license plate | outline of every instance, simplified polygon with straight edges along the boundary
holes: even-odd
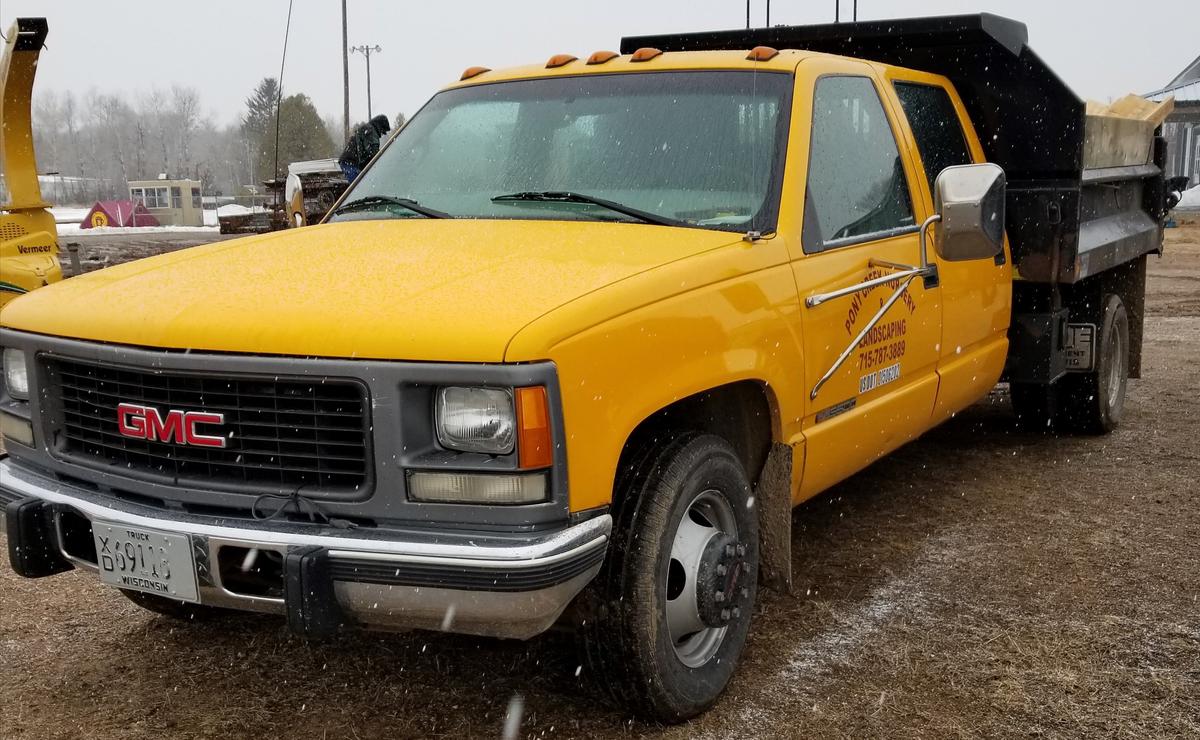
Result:
[[[95,521],[92,526],[101,581],[120,588],[144,592],[182,601],[199,602],[194,563],[188,536]]]
[[[1094,362],[1096,326],[1092,324],[1067,324],[1065,343],[1066,369],[1076,371],[1089,371],[1093,369]]]

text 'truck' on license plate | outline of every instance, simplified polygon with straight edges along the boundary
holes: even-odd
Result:
[[[182,601],[199,602],[193,558],[188,536],[102,522],[92,522],[101,582],[121,588],[144,592]]]

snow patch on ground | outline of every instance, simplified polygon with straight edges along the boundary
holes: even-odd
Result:
[[[779,673],[780,680],[793,684],[804,681],[811,682],[814,677],[827,675],[838,666],[848,664],[854,651],[864,644],[894,616],[901,613],[913,614],[920,610],[924,599],[924,593],[915,580],[921,574],[917,572],[890,581],[873,590],[856,609],[838,617],[838,628],[827,631],[814,639],[798,644],[789,656],[786,665]]]
[[[913,560],[909,569],[876,587],[852,609],[837,614],[827,630],[797,643],[782,658],[783,664],[771,681],[763,683],[777,688],[764,696],[750,699],[738,714],[736,725],[743,733],[769,735],[786,721],[786,717],[798,704],[811,706],[813,711],[819,711],[820,686],[841,666],[851,665],[857,652],[864,647],[895,618],[911,619],[923,613],[936,575],[945,566],[945,553],[954,551],[955,546],[943,537],[926,543]]]
[[[94,227],[87,229],[83,229],[77,224],[58,224],[57,229],[59,235],[69,234],[75,236],[100,235],[119,235],[152,234],[190,232],[207,234],[218,232],[218,226],[157,226],[135,227]]]
[[[104,227],[86,230],[98,233],[152,233],[164,231],[197,231],[208,232],[219,225],[218,218],[222,216],[236,216],[267,212],[266,208],[259,206],[248,207],[236,204],[227,204],[215,209],[204,209],[204,227],[188,226],[131,227]],[[91,209],[74,207],[57,206],[50,208],[60,233],[79,233],[81,223]]]

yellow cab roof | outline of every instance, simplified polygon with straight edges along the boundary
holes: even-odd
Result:
[[[750,70],[784,72],[792,72],[801,60],[810,56],[827,56],[812,52],[797,50],[782,50],[768,61],[755,61],[747,59],[750,49],[742,50],[665,52],[647,61],[634,62],[631,54],[619,55],[604,63],[588,64],[586,56],[556,67],[547,67],[546,63],[527,65],[487,71],[448,86],[444,89],[512,80],[596,74],[630,73],[660,71],[697,70]]]

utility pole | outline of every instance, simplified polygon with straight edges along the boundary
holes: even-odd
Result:
[[[361,53],[366,57],[367,87],[368,121],[372,116],[371,82],[370,63],[371,55],[382,51],[382,47],[377,44],[373,46],[367,45],[362,45],[351,48],[351,51]]]
[[[343,146],[349,139],[350,105],[349,80],[349,75],[347,23],[347,5],[346,0],[342,0],[341,6],[342,14],[342,41],[343,63],[344,103],[344,127]]]

